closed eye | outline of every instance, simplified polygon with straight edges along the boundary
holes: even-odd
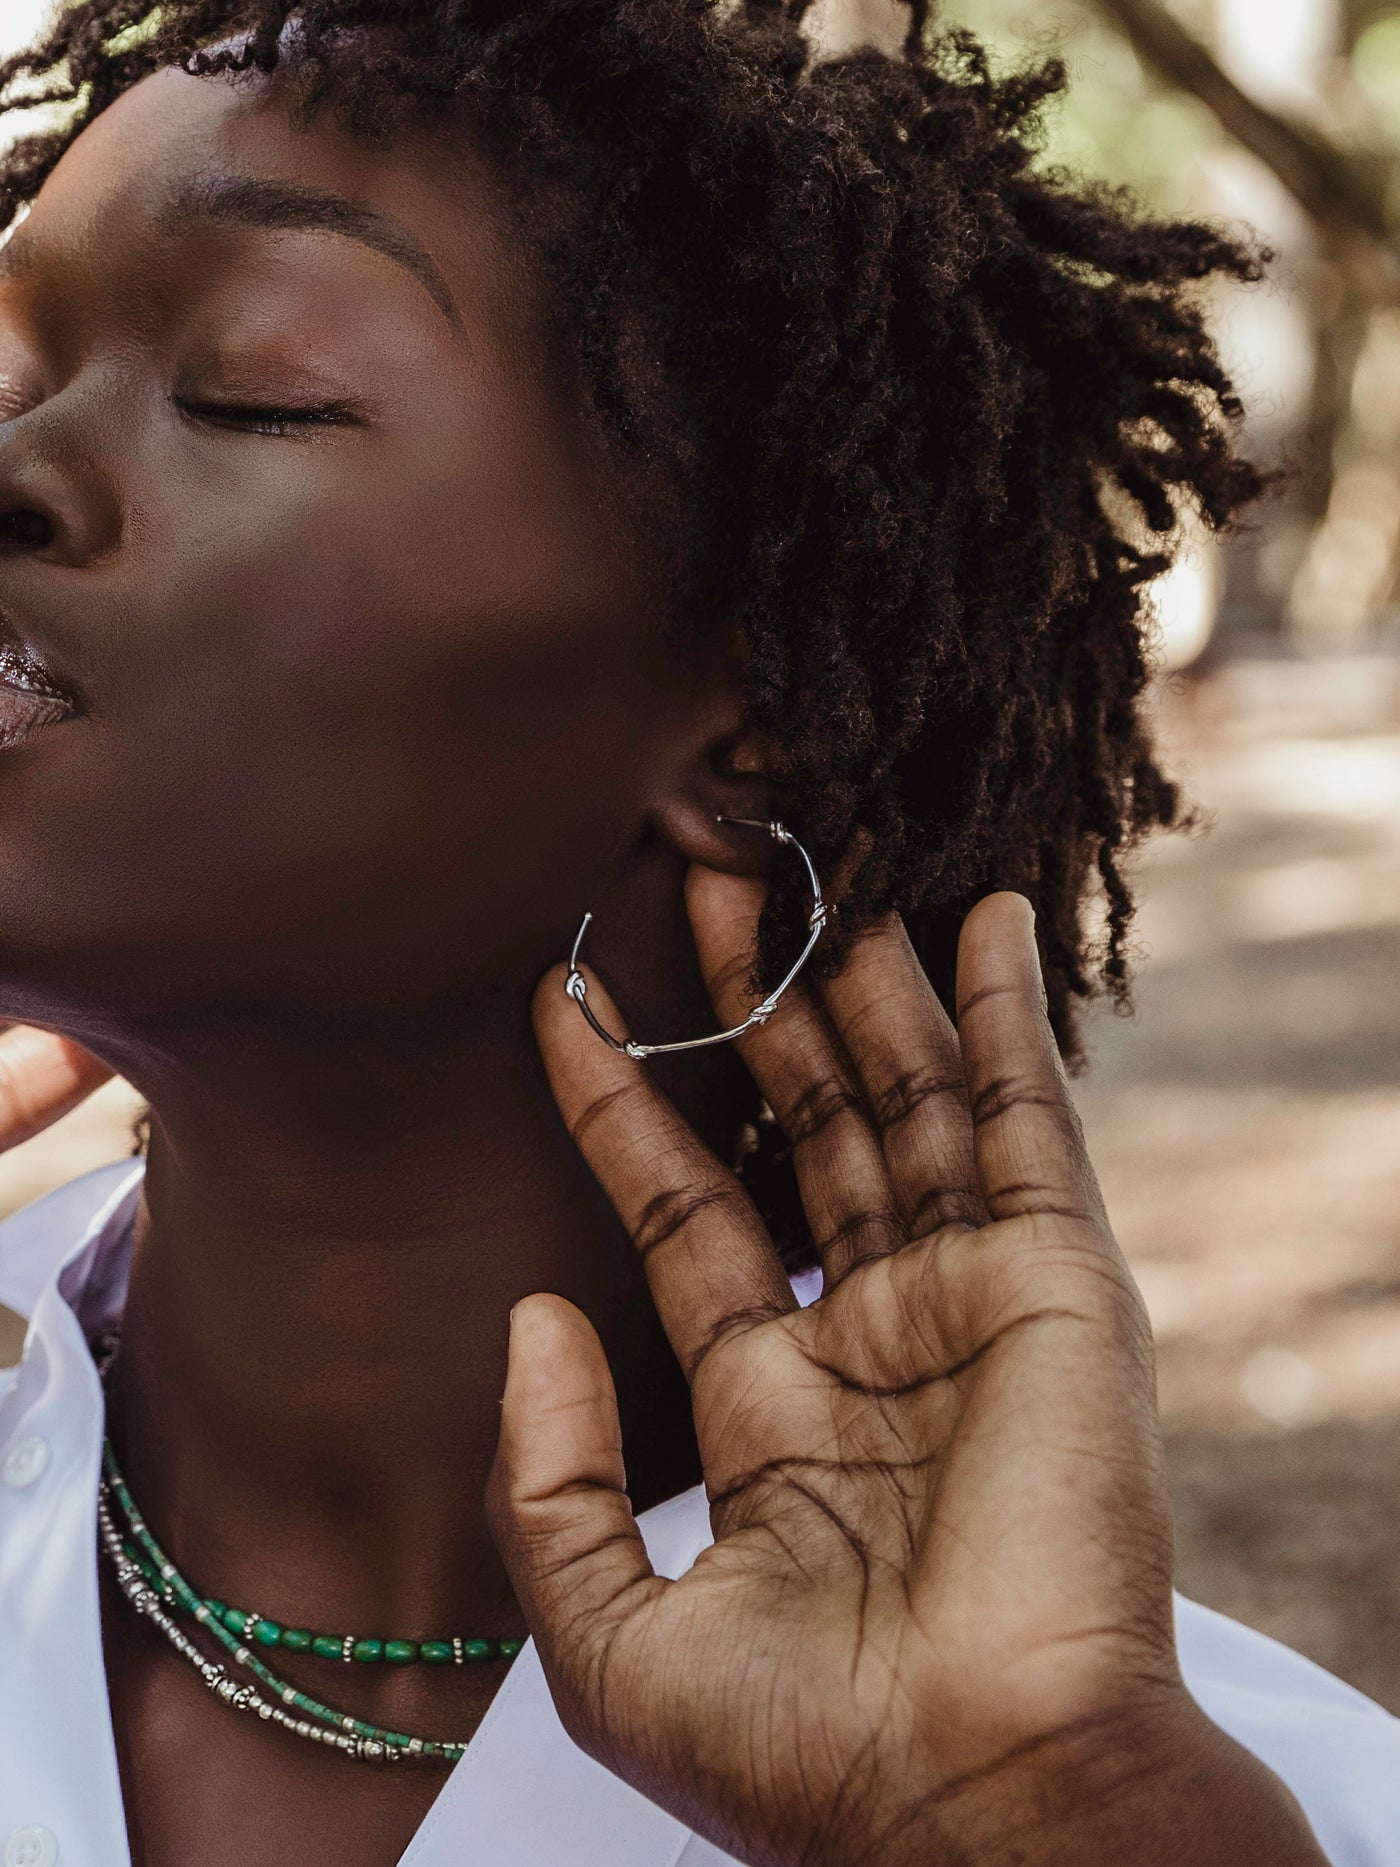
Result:
[[[272,406],[225,402],[205,402],[178,397],[176,403],[182,414],[192,420],[268,436],[299,435],[318,427],[357,425],[358,418],[348,405],[338,402],[301,406]]]

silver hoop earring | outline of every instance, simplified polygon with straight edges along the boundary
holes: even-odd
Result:
[[[808,920],[809,935],[803,950],[780,983],[739,1025],[727,1030],[693,1039],[654,1044],[618,1039],[600,1023],[586,1001],[587,982],[578,968],[579,955],[592,912],[585,913],[574,942],[564,989],[575,1000],[591,1028],[615,1050],[636,1059],[665,1052],[672,1052],[731,1041],[771,1017],[780,999],[808,959],[825,925],[827,910],[816,871],[805,848],[783,824],[776,820],[751,820],[720,815],[716,821],[765,829],[780,843],[789,844],[797,851],[807,870],[813,897]]]

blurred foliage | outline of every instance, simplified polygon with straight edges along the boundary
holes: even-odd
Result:
[[[1049,112],[1046,160],[1129,186],[1167,211],[1190,210],[1203,161],[1233,140],[1208,105],[1146,70],[1103,6],[1085,0],[946,0],[939,13],[945,23],[969,26],[1004,64],[1022,64],[1038,58],[1062,56],[1070,71],[1071,89]],[[1337,8],[1337,46],[1318,83],[1313,116],[1354,147],[1400,156],[1400,5],[1394,0],[1353,0]],[[1218,40],[1220,7],[1212,0],[1177,0],[1164,8],[1209,48]],[[1269,31],[1268,8],[1258,5],[1258,33]],[[1333,10],[1329,0],[1317,0],[1319,12]]]
[[[1357,37],[1350,62],[1358,87],[1370,106],[1379,139],[1400,153],[1400,11],[1380,15],[1367,24]]]
[[[1046,109],[1041,163],[1127,187],[1151,211],[1247,222],[1279,253],[1269,302],[1227,312],[1253,406],[1270,414],[1277,459],[1293,474],[1291,490],[1264,515],[1267,534],[1233,553],[1225,611],[1243,626],[1290,633],[1299,645],[1338,649],[1373,644],[1400,627],[1400,6],[1395,0],[943,0],[941,21],[971,28],[1003,68],[1060,57],[1068,67],[1070,88]]]
[[[1065,60],[1071,87],[1047,108],[1044,162],[1126,187],[1165,212],[1190,211],[1198,202],[1201,157],[1226,146],[1229,139],[1207,105],[1162,83],[1144,69],[1126,40],[1091,6],[1072,0],[947,0],[940,11],[944,23],[968,26],[989,47],[996,62],[1017,66],[1055,56]]]

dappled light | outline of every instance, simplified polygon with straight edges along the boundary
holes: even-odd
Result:
[[[1146,1297],[1158,1342],[1160,1392],[1173,1460],[1182,1589],[1264,1629],[1400,1709],[1400,1223],[1400,680],[1393,662],[1247,661],[1163,696],[1162,720],[1173,765],[1214,821],[1209,833],[1164,841],[1143,866],[1142,960],[1135,1021],[1096,1020],[1080,1100],[1112,1215]]]

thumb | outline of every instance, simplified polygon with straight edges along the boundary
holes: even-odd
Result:
[[[114,1071],[71,1040],[36,1026],[16,1024],[0,1032],[0,1151],[14,1147],[57,1122],[114,1075]]]
[[[620,1734],[601,1729],[601,1670],[610,1640],[643,1602],[671,1585],[654,1574],[627,1498],[615,1389],[601,1343],[591,1324],[575,1306],[556,1295],[537,1294],[520,1301],[512,1312],[501,1429],[487,1500],[493,1533],[540,1655],[561,1719],[577,1743],[596,1752]]]

